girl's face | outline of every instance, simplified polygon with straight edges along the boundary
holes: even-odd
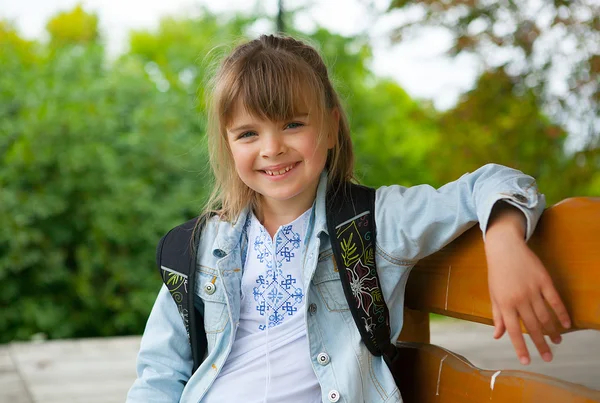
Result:
[[[265,120],[250,114],[243,107],[237,106],[227,129],[227,139],[238,175],[247,186],[260,194],[265,207],[285,207],[288,211],[301,213],[309,208],[313,202],[321,173],[325,166],[328,148],[333,147],[335,140],[334,135],[319,145],[318,138],[319,125],[310,119],[309,114],[301,114],[289,120],[280,122]]]

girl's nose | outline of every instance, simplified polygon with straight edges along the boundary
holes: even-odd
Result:
[[[285,143],[282,135],[278,133],[264,134],[262,138],[261,156],[264,158],[271,158],[280,155],[284,153],[286,149]]]

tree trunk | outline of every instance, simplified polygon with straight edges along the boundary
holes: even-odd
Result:
[[[284,9],[283,0],[278,0],[278,5],[277,26],[277,32],[279,33],[283,33],[285,32],[284,19]]]

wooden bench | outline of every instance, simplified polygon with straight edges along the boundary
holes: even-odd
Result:
[[[476,226],[440,251],[419,262],[410,275],[406,290],[406,306],[404,327],[399,339],[402,357],[406,362],[406,371],[402,378],[401,392],[406,403],[509,402],[544,403],[600,402],[600,391],[542,375],[524,371],[484,370],[474,367],[467,359],[443,348],[429,344],[429,312],[489,325],[493,324],[487,281],[487,272],[481,230]],[[600,198],[571,198],[554,205],[545,211],[529,244],[547,268],[570,314],[573,327],[567,331],[586,329],[600,330]],[[597,355],[600,361],[600,351],[590,351]],[[556,320],[558,328],[563,329]],[[537,350],[529,353],[537,354]]]

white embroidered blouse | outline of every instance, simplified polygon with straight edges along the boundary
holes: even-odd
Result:
[[[305,241],[312,212],[312,207],[291,223],[280,227],[272,240],[264,227],[253,214],[249,214],[244,231],[248,239],[243,270],[240,321],[231,351],[221,371],[202,402],[231,402],[235,401],[252,402],[321,402],[321,390],[311,364],[306,334],[305,311],[305,287],[302,283],[302,268],[306,246]]]

